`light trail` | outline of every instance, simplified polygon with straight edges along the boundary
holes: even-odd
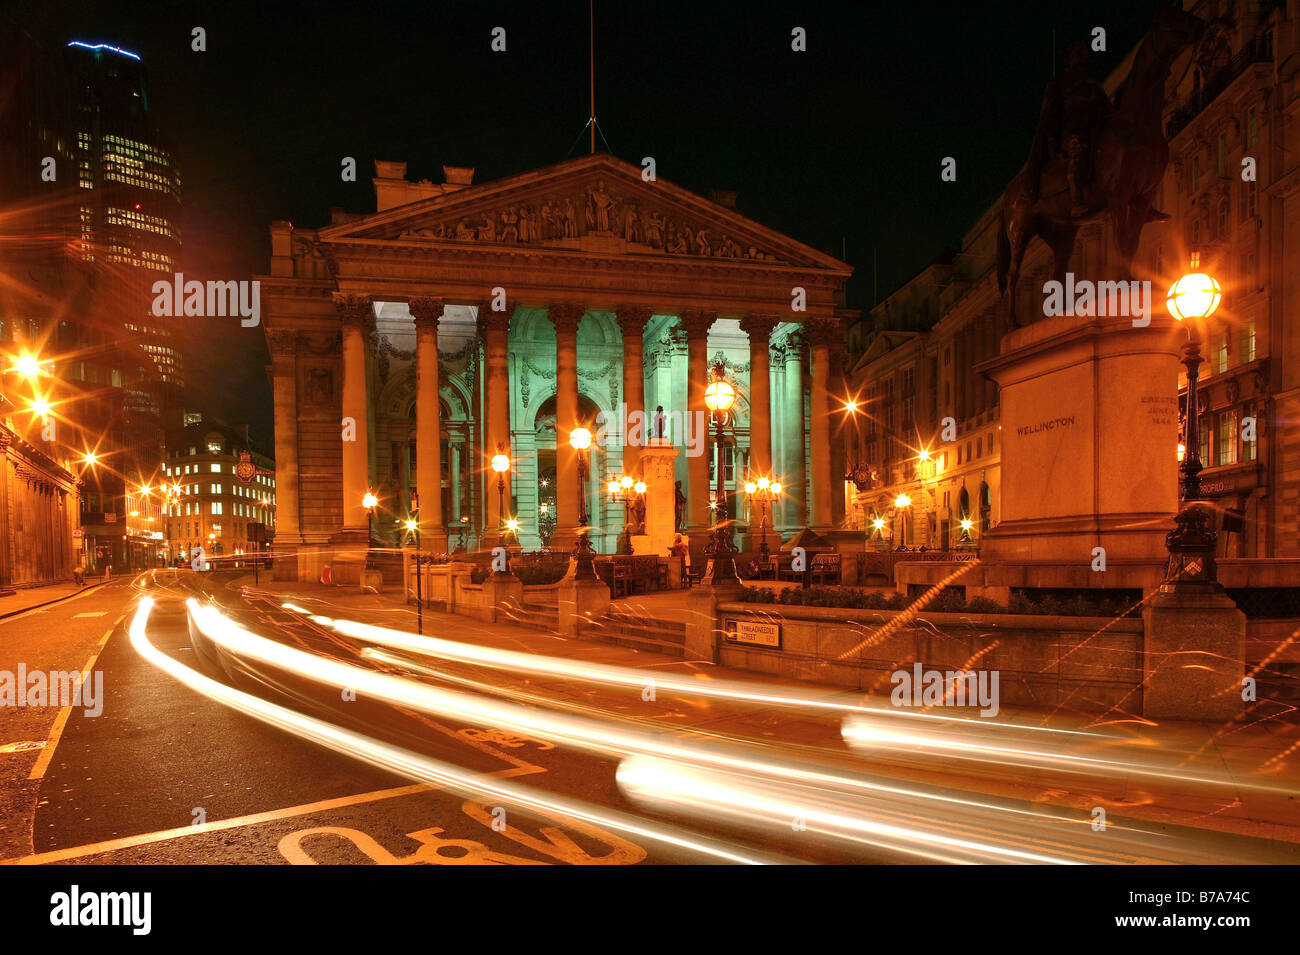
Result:
[[[859,752],[883,752],[908,757],[923,755],[946,759],[955,758],[1007,766],[1040,768],[1062,773],[1112,779],[1133,775],[1175,782],[1182,786],[1204,785],[1294,795],[1295,789],[1258,784],[1226,775],[1195,775],[1174,767],[1060,751],[1048,751],[1006,742],[978,738],[964,726],[930,727],[922,734],[885,725],[884,721],[850,715],[842,721],[841,733],[844,741]]]
[[[751,682],[680,677],[662,673],[648,674],[644,670],[489,647],[432,637],[422,637],[390,628],[314,614],[293,603],[282,603],[282,608],[307,615],[313,622],[353,638],[420,655],[518,672],[560,677],[582,682],[633,688],[639,691],[649,685],[655,689],[689,697],[704,697],[737,702],[942,722],[963,721],[960,717],[895,709],[848,701],[838,694]],[[981,719],[966,721],[981,727],[996,727],[1058,736],[1114,739],[1091,731],[1062,729]]]
[[[985,842],[976,837],[977,825],[995,829],[1013,819],[1059,840],[1065,822],[1082,822],[984,799],[963,798],[810,768],[804,765],[751,755],[739,746],[703,745],[675,729],[668,733],[583,717],[570,716],[468,693],[438,687],[328,659],[255,635],[226,618],[214,605],[202,606],[192,599],[187,604],[192,624],[202,635],[235,656],[251,659],[336,688],[345,688],[388,703],[444,717],[453,716],[474,725],[506,731],[619,758],[649,758],[669,764],[689,764],[700,773],[718,773],[717,778],[742,778],[759,782],[776,792],[816,793],[816,800],[858,800],[850,805],[855,818],[868,818],[891,802],[932,826],[942,827],[957,813],[970,818],[970,832],[961,844],[963,852],[977,853],[982,845],[989,851],[985,861],[1005,861],[1006,851],[998,842]],[[827,829],[825,835],[854,844],[885,846],[885,842],[866,842],[848,823]],[[894,831],[883,823],[876,836],[881,840]],[[1039,849],[1035,861],[1048,861],[1052,853]],[[1076,847],[1074,851],[1095,854],[1095,850]],[[1064,853],[1054,861],[1071,861]],[[918,815],[918,805],[931,813]],[[864,796],[876,800],[876,804],[863,802]]]
[[[498,800],[543,813],[557,813],[675,848],[695,851],[721,861],[745,864],[768,864],[779,861],[713,840],[663,826],[626,814],[465,770],[293,711],[209,678],[158,650],[147,638],[147,623],[154,601],[148,597],[142,598],[129,626],[130,643],[142,657],[182,683],[206,697],[298,737],[378,767],[479,800]]]

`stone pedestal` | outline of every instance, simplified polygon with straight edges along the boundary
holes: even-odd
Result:
[[[652,438],[640,452],[643,479],[646,483],[645,504],[646,508],[645,534],[633,536],[634,553],[665,557],[672,544],[675,532],[674,462],[680,451],[666,439]]]
[[[740,584],[715,586],[705,583],[692,589],[687,597],[687,614],[685,630],[684,659],[719,663],[720,621],[718,606],[721,602],[736,600],[743,588]]]
[[[610,604],[610,590],[600,579],[584,580],[568,577],[562,581],[558,588],[558,625],[561,636],[577,639],[580,635],[580,624],[602,616],[608,611]]]
[[[505,611],[511,607],[517,607],[522,605],[523,586],[521,580],[512,574],[490,574],[482,585],[485,601],[492,610],[491,617],[493,622],[500,618]]]
[[[345,529],[334,534],[329,538],[331,584],[345,586],[360,585],[369,550],[369,535],[366,529],[359,530]]]
[[[1179,331],[1169,317],[1152,318],[1147,327],[1134,327],[1130,318],[1086,318],[1066,315],[1047,319],[1005,335],[999,356],[979,366],[1000,386],[1001,522],[983,538],[981,557],[987,562],[1063,561],[1090,564],[1095,546],[1105,547],[1107,560],[1151,560],[1164,564],[1164,536],[1172,527],[1178,501],[1177,480]]]
[[[1245,616],[1220,588],[1210,593],[1161,593],[1154,596],[1142,614],[1145,632],[1143,714],[1147,718],[1210,721],[1231,720],[1243,711],[1242,683],[1245,673]]]

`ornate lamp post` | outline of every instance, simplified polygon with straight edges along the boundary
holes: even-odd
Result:
[[[877,534],[877,538],[883,542],[883,532],[886,522],[884,518],[877,517],[872,520],[872,525]],[[891,538],[892,536],[892,527],[891,529]]]
[[[765,476],[745,484],[744,489],[747,494],[758,503],[760,514],[760,535],[759,558],[761,564],[766,564],[770,557],[770,550],[767,540],[767,523],[772,501],[779,497],[782,489],[780,482],[774,482]]]
[[[416,567],[417,613],[417,633],[422,635],[422,567],[424,563],[433,561],[431,556],[426,560],[420,551],[420,531],[418,518],[409,518],[403,523],[407,532],[413,534],[416,551],[414,562]],[[418,515],[418,498],[416,498],[416,510]]]
[[[589,539],[589,518],[587,496],[588,466],[587,454],[592,442],[592,433],[586,427],[575,427],[569,433],[569,443],[577,453],[579,492],[578,496],[580,533],[572,554],[576,561],[575,580],[587,580],[596,579],[593,561],[595,551]]]
[[[506,543],[505,534],[506,530],[504,505],[505,475],[509,470],[511,464],[509,456],[504,453],[504,444],[498,443],[498,454],[493,456],[490,463],[492,470],[498,474],[498,480],[497,484],[499,500],[498,525],[498,546],[504,547]]]
[[[716,503],[714,532],[705,549],[705,554],[713,559],[709,582],[715,586],[721,585],[740,584],[735,565],[736,548],[731,536],[724,480],[723,455],[723,428],[736,397],[735,389],[724,377],[724,366],[718,363],[713,370],[713,379],[705,389],[704,400],[714,422],[718,464],[716,470]]]
[[[906,548],[906,508],[910,507],[912,502],[909,496],[905,493],[900,493],[894,501],[894,505],[898,512],[899,517],[900,541],[900,548]],[[892,522],[891,524],[891,537],[892,535]]]
[[[624,526],[627,531],[627,539],[621,552],[625,554],[633,554],[630,537],[632,522],[631,516],[633,502],[638,500],[646,491],[646,484],[627,475],[623,475],[619,478],[609,480],[607,487],[613,501],[623,503],[625,508]]]
[[[1163,591],[1186,592],[1212,590],[1217,588],[1214,554],[1217,537],[1210,512],[1201,499],[1200,471],[1204,468],[1200,453],[1198,377],[1202,360],[1200,352],[1200,330],[1194,321],[1206,319],[1216,311],[1222,300],[1222,288],[1213,277],[1199,271],[1199,254],[1193,254],[1191,261],[1192,271],[1178,279],[1169,290],[1166,301],[1168,313],[1179,321],[1186,321],[1187,338],[1182,349],[1182,362],[1187,372],[1187,392],[1179,471],[1183,506],[1176,517],[1176,527],[1165,537],[1169,554]]]

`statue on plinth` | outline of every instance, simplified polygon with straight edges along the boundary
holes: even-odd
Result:
[[[1137,50],[1127,76],[1109,99],[1086,70],[1086,47],[1071,46],[1065,73],[1049,85],[1030,159],[1005,192],[997,236],[997,270],[999,289],[1007,299],[1010,318],[1019,326],[1034,319],[1016,314],[1015,295],[1021,263],[1031,240],[1041,238],[1053,251],[1053,279],[1064,283],[1078,229],[1104,211],[1111,216],[1119,279],[1131,279],[1131,265],[1146,223],[1169,218],[1153,206],[1170,158],[1163,126],[1163,110],[1151,107],[1162,102],[1173,61],[1186,49],[1199,42],[1207,27],[1203,20],[1174,6],[1162,6]]]

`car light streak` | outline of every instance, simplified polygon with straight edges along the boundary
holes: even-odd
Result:
[[[940,862],[962,864],[998,862],[1026,864],[1080,864],[1060,854],[1051,854],[887,821],[867,807],[850,806],[828,799],[825,794],[810,792],[776,782],[677,764],[665,760],[636,757],[620,762],[616,778],[621,791],[632,800],[661,810],[688,811],[760,828],[779,828],[787,832],[809,832],[887,850],[898,851]]]
[[[702,773],[723,771],[721,778],[744,778],[802,793],[804,799],[850,801],[850,816],[903,811],[931,826],[942,826],[959,813],[970,819],[971,831],[1008,825],[1009,820],[1050,843],[1060,842],[1063,822],[1059,817],[986,799],[964,798],[815,769],[798,763],[755,757],[739,745],[719,745],[715,739],[703,744],[688,731],[663,732],[625,725],[630,721],[570,716],[438,687],[320,657],[253,634],[226,618],[215,606],[187,602],[193,625],[206,637],[236,656],[251,658],[335,687],[344,687],[388,703],[446,717],[453,716],[482,727],[492,728],[616,757],[651,757],[670,764],[691,764]],[[883,823],[873,829],[875,841],[864,839],[855,824],[839,823],[826,827],[824,835],[854,845],[888,846],[887,838],[896,831]],[[1000,859],[1010,851],[989,842],[988,858]],[[983,843],[968,836],[962,851],[978,852]],[[1048,860],[1048,853],[1025,851],[1021,854]]]
[[[746,864],[763,864],[778,861],[727,844],[663,826],[626,814],[468,771],[293,711],[207,677],[158,650],[147,638],[147,622],[154,601],[142,598],[128,628],[132,645],[145,659],[200,694],[297,736],[359,760],[477,800],[502,800],[523,808],[570,817],[677,848],[701,853],[721,861]]]
[[[567,678],[583,682],[643,689],[649,682],[657,692],[668,692],[690,697],[706,697],[739,702],[934,721],[950,722],[957,718],[947,715],[900,710],[852,702],[834,694],[761,683],[680,677],[660,672],[649,674],[644,670],[501,649],[431,637],[421,637],[390,628],[308,613],[310,620],[350,637],[421,655],[508,670]],[[968,721],[983,728],[990,726],[1052,735],[1104,738],[1094,732],[981,720]],[[282,608],[307,613],[295,604],[283,603]]]
[[[1185,786],[1196,785],[1236,788],[1249,788],[1260,791],[1291,794],[1294,790],[1258,784],[1226,775],[1198,775],[1153,762],[1144,763],[1059,751],[1046,751],[977,737],[964,726],[928,727],[925,735],[886,725],[880,720],[851,715],[843,720],[841,730],[843,740],[858,751],[893,752],[909,757],[924,754],[939,758],[956,758],[1012,766],[1042,768],[1057,772],[1113,779],[1134,775],[1173,781]]]

